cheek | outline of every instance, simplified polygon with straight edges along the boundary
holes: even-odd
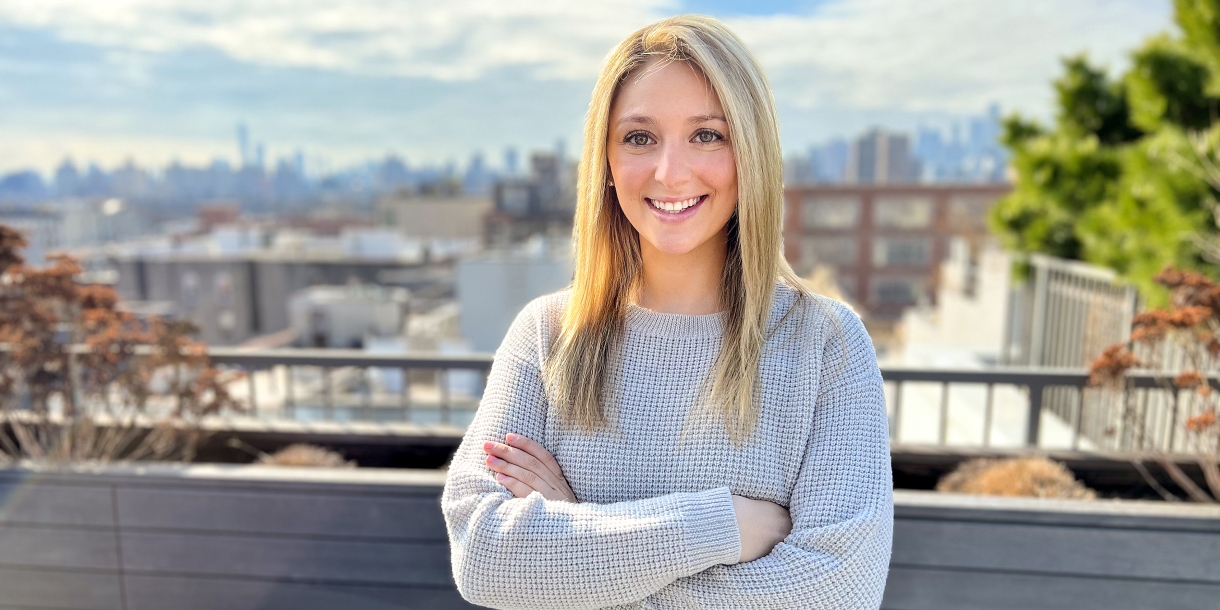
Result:
[[[634,197],[653,174],[654,165],[647,155],[622,155],[617,158],[611,158],[610,164],[616,187],[622,195]]]
[[[716,189],[722,195],[736,199],[737,181],[737,175],[735,161],[731,151],[717,151],[701,161],[699,173],[702,181]]]

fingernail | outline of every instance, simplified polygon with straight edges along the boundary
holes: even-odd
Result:
[[[513,434],[510,434],[506,435],[506,441],[510,443],[514,442],[518,439],[518,435]]]
[[[494,447],[495,442],[488,441],[484,443],[483,448],[486,451],[491,451]]]
[[[490,457],[488,459],[489,463],[498,465],[504,462],[504,460],[494,456],[488,456]]]
[[[507,475],[501,473],[496,476],[497,481],[502,482],[506,481],[508,479]]]

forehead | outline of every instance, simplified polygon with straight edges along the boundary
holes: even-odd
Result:
[[[705,76],[692,63],[685,61],[664,61],[653,59],[626,76],[616,95],[611,110],[611,118],[640,114],[660,118],[671,115],[682,120],[694,115],[722,114],[722,107],[717,95]]]

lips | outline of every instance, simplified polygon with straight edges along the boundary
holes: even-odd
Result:
[[[670,214],[678,214],[688,209],[697,205],[707,199],[707,194],[676,201],[661,201],[648,198],[644,199],[653,209]]]

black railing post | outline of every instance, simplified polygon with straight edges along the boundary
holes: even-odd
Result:
[[[257,369],[253,367],[249,367],[247,370],[248,380],[250,413],[255,415],[258,413],[255,374]]]
[[[323,418],[327,421],[334,421],[334,399],[332,391],[332,373],[333,369],[330,367],[322,367],[323,383],[323,404],[325,417]]]
[[[989,383],[986,387],[986,401],[984,419],[983,442],[983,447],[990,447],[991,443],[991,437],[994,406],[994,395],[995,383]]]
[[[411,418],[411,412],[412,406],[411,402],[410,369],[404,368],[399,368],[402,376],[401,397],[404,421],[410,424]]]
[[[895,388],[893,412],[893,426],[890,432],[891,439],[895,442],[899,442],[899,435],[901,423],[902,399],[902,380],[894,381]]]
[[[441,417],[442,424],[451,424],[451,400],[449,382],[448,369],[437,369],[437,377],[439,381]]]
[[[942,384],[942,392],[939,416],[938,435],[938,444],[942,446],[946,444],[948,423],[949,393],[950,385],[948,381]]]
[[[362,403],[363,403],[362,415],[367,420],[374,420],[373,412],[374,407],[373,402],[374,382],[373,377],[375,374],[372,368],[367,367],[358,369],[361,373],[363,378],[363,382],[362,386],[364,390]]]
[[[285,391],[285,402],[284,409],[286,413],[291,415],[295,420],[295,410],[294,389],[293,370],[292,365],[285,365],[286,378]]]
[[[1038,447],[1040,424],[1040,417],[1043,405],[1044,385],[1037,383],[1030,383],[1028,387],[1029,389],[1029,411],[1027,425],[1026,445],[1030,447]]]

